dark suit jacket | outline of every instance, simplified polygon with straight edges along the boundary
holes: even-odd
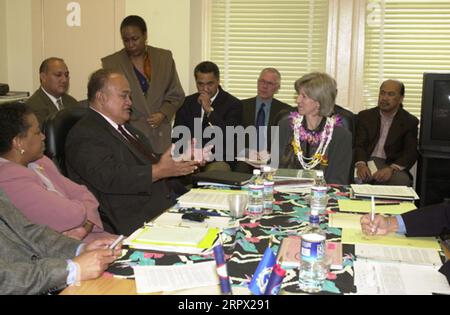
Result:
[[[271,135],[272,135],[270,127],[274,126],[278,126],[278,122],[285,116],[286,116],[291,112],[295,110],[295,108],[274,98],[272,101],[269,117],[268,125],[267,140],[271,139]],[[243,111],[242,120],[242,124],[245,129],[249,126],[255,126],[256,114],[256,97],[242,100]],[[267,146],[267,150],[270,152],[272,142],[268,140]],[[246,149],[249,145],[248,139],[246,139]]]
[[[37,118],[41,127],[45,120],[51,115],[58,111],[56,107],[49,97],[48,97],[40,87],[31,97],[27,99],[26,104],[31,107]],[[63,108],[68,108],[72,107],[79,106],[79,104],[77,100],[68,94],[64,94],[62,97]]]
[[[412,237],[434,236],[447,235],[450,233],[450,202],[446,202],[436,205],[432,205],[402,214],[406,229],[407,236]],[[440,269],[439,271],[446,276],[446,277],[450,285],[450,260],[448,260]]]
[[[223,147],[223,159],[225,162],[227,150],[230,150],[231,157],[235,157],[234,151],[235,147],[230,147],[232,138],[226,138],[226,127],[229,126],[235,127],[241,125],[242,109],[242,104],[239,100],[219,87],[219,92],[216,98],[212,104],[214,111],[210,114],[209,118],[205,116],[202,122],[202,136],[205,129],[209,126],[208,121],[216,128],[222,129],[224,139],[222,149]],[[194,118],[201,118],[201,109],[202,107],[198,102],[199,93],[196,93],[187,97],[184,102],[183,105],[177,113],[175,119],[174,128],[178,126],[185,126],[190,130],[191,138],[195,138],[194,127]],[[206,138],[201,142],[204,146],[212,139]],[[180,138],[173,136],[171,140],[175,143]],[[217,152],[218,148],[214,150]]]
[[[408,212],[402,215],[402,217],[405,223],[407,234],[409,236],[437,236],[450,233],[450,203],[447,202],[436,205],[432,205]]]
[[[0,294],[42,294],[59,290],[65,287],[68,274],[66,260],[75,257],[76,251],[81,242],[66,237],[44,226],[33,224],[22,215],[20,211],[8,200],[4,193],[0,190]]]
[[[395,164],[404,167],[408,170],[413,166],[417,159],[418,155],[417,147],[418,143],[418,119],[402,108],[400,108],[395,116],[391,127],[388,134],[384,148],[386,155],[386,164]],[[362,161],[367,162],[370,158],[373,151],[379,139],[380,135],[381,116],[378,107],[362,111],[358,114],[357,123],[357,130],[355,144],[355,162]]]
[[[116,234],[129,235],[148,221],[161,213],[172,205],[167,186],[164,181],[152,182],[152,163],[132,145],[98,113],[89,108],[85,116],[70,130],[66,142],[66,164],[69,176],[73,180],[88,187],[91,192],[96,196],[100,204],[99,211],[106,231]],[[147,149],[151,151],[151,146],[145,136],[127,124],[126,128],[136,136]]]
[[[132,116],[130,122],[131,125],[142,132],[150,141],[156,153],[162,153],[170,146],[171,140],[171,125],[174,115],[181,106],[185,95],[178,76],[174,60],[170,51],[150,46],[147,46],[151,61],[151,72],[152,78],[149,88],[148,93],[144,95],[136,75],[132,64],[125,50],[123,49],[109,56],[102,58],[102,62],[103,68],[107,68],[122,72],[128,80],[132,91],[133,109]],[[147,122],[147,118],[152,114],[159,111],[165,114],[167,118],[157,129],[151,128]]]

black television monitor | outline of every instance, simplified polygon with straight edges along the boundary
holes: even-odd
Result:
[[[421,123],[419,144],[421,151],[441,153],[450,153],[450,73],[424,73],[423,78],[422,103],[421,112]]]

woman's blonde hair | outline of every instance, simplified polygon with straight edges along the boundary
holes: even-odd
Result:
[[[319,115],[323,117],[330,117],[333,113],[337,91],[337,86],[336,82],[332,77],[325,73],[314,72],[305,75],[299,79],[295,83],[295,89],[299,94],[301,89],[303,89],[306,95],[310,98],[316,101],[320,104]]]

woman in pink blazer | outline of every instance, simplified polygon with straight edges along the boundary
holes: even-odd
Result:
[[[0,107],[0,188],[2,188],[13,203],[28,219],[34,223],[45,225],[65,235],[85,242],[111,235],[103,230],[103,226],[98,211],[98,202],[91,192],[85,187],[77,184],[60,174],[54,163],[43,154],[45,147],[44,142],[45,136],[40,132],[38,120],[29,107],[21,103],[5,104]]]

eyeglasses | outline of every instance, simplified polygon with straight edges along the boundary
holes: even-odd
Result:
[[[265,85],[270,86],[268,87],[273,87],[277,86],[277,83],[275,82],[267,81],[262,79],[258,79],[258,84]]]

